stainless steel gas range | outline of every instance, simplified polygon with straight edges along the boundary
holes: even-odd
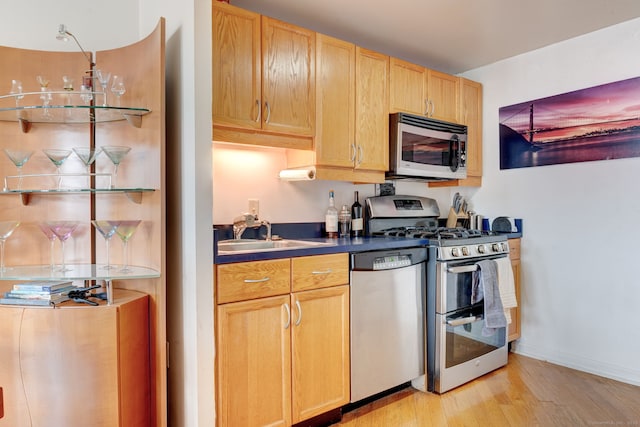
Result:
[[[482,261],[508,257],[509,247],[505,236],[483,231],[460,228],[444,228],[438,226],[439,209],[435,200],[423,197],[394,195],[373,197],[366,200],[368,235],[375,236],[427,239],[428,258],[426,263],[425,306],[424,326],[425,334],[425,375],[412,381],[413,386],[424,391],[442,393],[505,365],[507,361],[506,327],[487,328],[485,322],[485,301],[473,294],[478,290],[479,267]]]

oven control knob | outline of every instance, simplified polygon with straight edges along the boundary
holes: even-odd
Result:
[[[501,246],[503,252],[508,252],[508,247],[507,243],[503,242],[502,241]]]
[[[456,257],[460,256],[459,249],[457,247],[453,247],[451,251],[451,255],[454,257]]]
[[[464,245],[461,249],[462,253],[463,256],[467,256],[469,255],[469,251],[467,247],[465,246]]]
[[[493,243],[492,246],[492,251],[495,252],[499,252],[500,250],[500,245],[497,243]]]
[[[486,252],[486,248],[485,245],[478,245],[477,249],[480,254],[484,254]]]

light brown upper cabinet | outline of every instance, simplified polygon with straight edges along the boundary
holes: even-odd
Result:
[[[457,122],[466,125],[468,133],[467,138],[467,178],[462,180],[457,180],[434,182],[429,183],[429,187],[458,186],[466,186],[481,187],[482,181],[482,85],[477,82],[463,78],[459,78],[459,105]]]
[[[315,166],[317,179],[323,179],[375,183],[384,181],[384,173],[388,167],[388,68],[388,56],[356,47],[354,44],[316,33],[316,137],[314,151],[291,150],[287,155],[289,168]]]
[[[390,61],[390,109],[391,113],[400,112],[405,112],[430,117],[444,121],[457,122],[458,98],[458,90],[459,86],[457,77],[433,70],[392,57]]]
[[[315,32],[219,2],[214,2],[212,6],[213,29],[212,34],[213,140],[220,141],[275,146],[289,148],[312,149],[315,132]]]

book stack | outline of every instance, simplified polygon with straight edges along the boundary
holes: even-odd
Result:
[[[41,306],[54,306],[62,302],[69,300],[69,292],[75,289],[71,281],[48,281],[46,282],[27,282],[13,285],[13,289],[5,293],[3,298],[0,298],[0,304],[5,305],[18,305]]]

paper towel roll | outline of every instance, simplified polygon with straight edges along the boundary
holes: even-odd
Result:
[[[314,167],[308,167],[310,168],[294,169],[286,169],[279,172],[279,179],[289,181],[312,180],[316,179],[315,178],[316,172]]]

